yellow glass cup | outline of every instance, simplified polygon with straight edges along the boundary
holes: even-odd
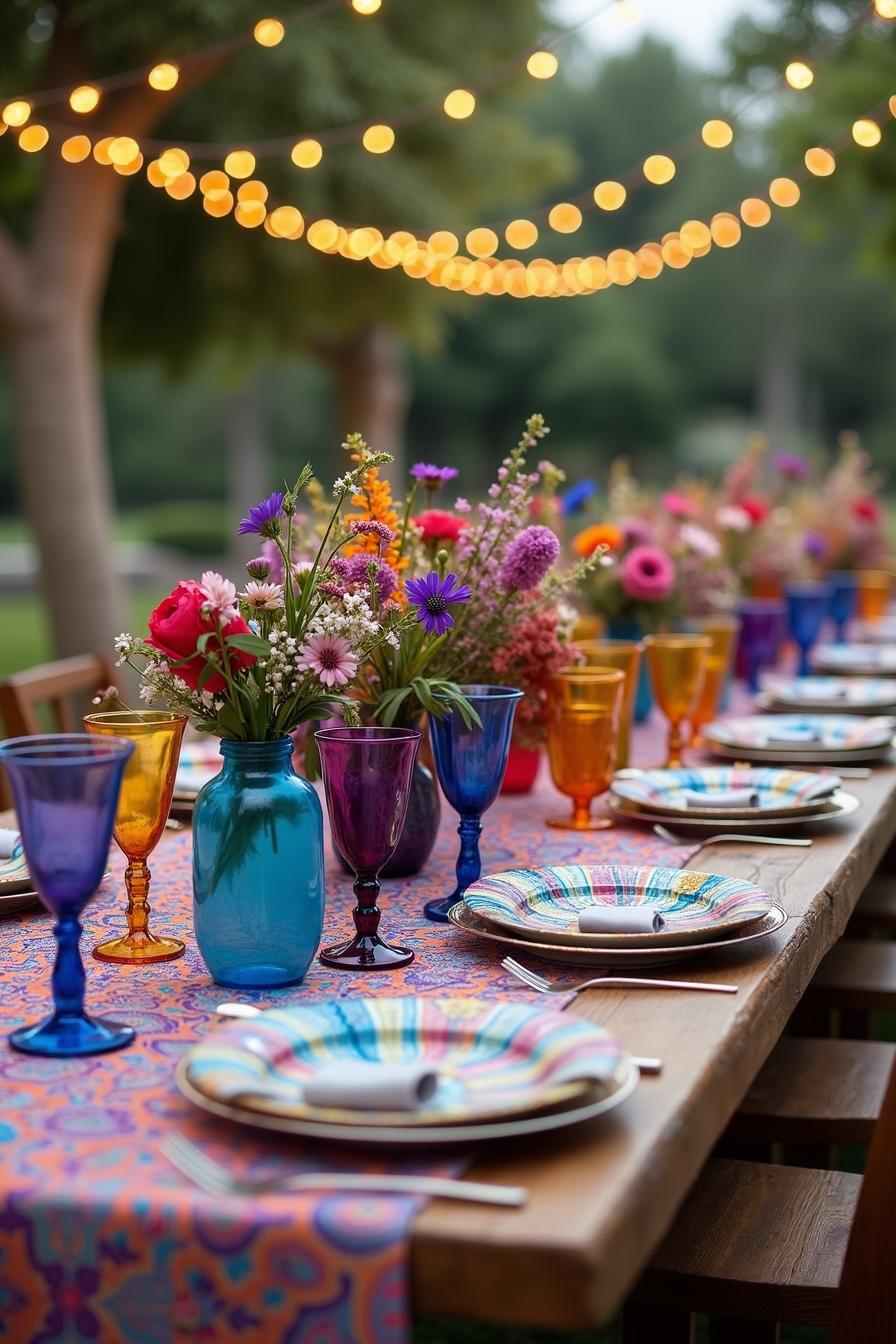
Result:
[[[892,576],[889,572],[881,570],[859,570],[856,575],[857,581],[857,601],[856,614],[860,621],[871,624],[878,623],[886,613],[889,602],[892,584]]]
[[[90,714],[83,719],[89,733],[127,738],[136,747],[125,769],[113,834],[118,845],[128,859],[125,880],[127,895],[127,933],[99,944],[92,952],[97,960],[126,964],[154,963],[176,959],[184,954],[185,944],[174,936],[157,935],[148,930],[150,909],[148,898],[151,876],[147,861],[163,833],[171,802],[186,716],[159,710],[123,710]]]
[[[644,642],[648,671],[655,699],[659,707],[669,721],[669,730],[666,768],[679,768],[682,763],[681,755],[683,743],[682,724],[692,715],[703,689],[706,661],[711,649],[711,640],[705,635],[672,634],[646,636]]]
[[[625,678],[623,672],[616,669],[585,668],[562,671],[549,679],[547,717],[548,754],[552,778],[557,789],[572,799],[574,812],[561,818],[549,817],[546,822],[551,827],[584,831],[601,830],[613,824],[608,818],[593,818],[590,813],[591,800],[607,790],[616,768],[616,745]]]
[[[692,622],[696,633],[709,637],[711,646],[705,662],[703,687],[690,717],[692,732],[689,744],[694,747],[702,747],[702,729],[716,718],[722,693],[733,662],[736,638],[741,624],[737,618],[718,616],[698,619]]]
[[[585,658],[584,669],[604,667],[623,671],[624,681],[617,742],[617,752],[616,769],[628,767],[630,751],[630,735],[643,646],[639,642],[609,639],[576,641],[575,646]]]

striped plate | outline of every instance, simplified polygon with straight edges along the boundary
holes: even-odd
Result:
[[[607,1031],[579,1017],[517,1003],[490,1003],[472,999],[378,998],[354,999],[269,1010],[252,1019],[227,1022],[190,1051],[186,1058],[186,1075],[192,1087],[207,1098],[255,1112],[329,1124],[387,1127],[463,1125],[514,1115],[528,1114],[614,1089],[627,1068],[627,1056]],[[300,1086],[320,1064],[341,1060],[377,1062],[424,1061],[438,1071],[439,1081],[434,1098],[416,1112],[380,1112],[324,1109],[247,1094],[234,1101],[234,1077],[244,1075],[248,1089],[254,1079]]]
[[[511,870],[480,879],[465,890],[463,900],[476,914],[522,939],[581,947],[651,947],[692,943],[725,936],[730,931],[765,917],[773,904],[768,893],[743,880],[676,868],[572,865],[561,867]],[[621,906],[654,905],[664,917],[665,927],[658,932],[633,934],[582,934],[577,930],[580,911],[599,903]]]
[[[896,720],[888,716],[865,717],[858,715],[809,714],[775,714],[750,716],[717,721],[706,727],[704,735],[708,742],[732,748],[794,753],[836,757],[837,753],[887,747],[892,741],[896,727]],[[794,740],[782,741],[773,739],[791,734]],[[800,740],[800,734],[805,734],[804,740]]]
[[[13,847],[12,854],[8,859],[0,860],[0,892],[9,893],[24,890],[31,886],[31,879],[20,838]]]
[[[762,706],[788,710],[805,709],[831,711],[846,710],[852,713],[880,712],[889,711],[896,707],[896,678],[811,676],[800,678],[769,676],[764,683],[764,691],[760,699]]]
[[[868,643],[822,645],[810,651],[810,660],[813,668],[821,672],[846,675],[863,675],[884,676],[896,673],[896,650],[891,646]]]
[[[771,767],[711,766],[691,769],[664,769],[624,772],[614,778],[611,787],[612,795],[652,811],[684,816],[723,820],[728,817],[749,818],[761,813],[783,813],[792,815],[824,811],[840,782],[836,776]],[[749,789],[757,792],[759,801],[755,807],[729,808],[687,806],[685,791],[708,794]]]

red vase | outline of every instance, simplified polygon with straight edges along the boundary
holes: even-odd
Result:
[[[542,752],[537,749],[528,749],[511,742],[505,774],[501,789],[501,794],[521,794],[529,792],[533,787],[537,776]]]

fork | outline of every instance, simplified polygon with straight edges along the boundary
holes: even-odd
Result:
[[[623,987],[675,990],[687,990],[733,994],[738,992],[738,987],[730,984],[708,983],[621,976],[602,974],[574,985],[555,985],[509,956],[502,960],[501,965],[514,976],[530,988],[540,993],[555,994],[577,993],[588,988]]]
[[[524,1187],[506,1186],[428,1176],[339,1172],[314,1172],[274,1178],[237,1178],[181,1135],[173,1134],[162,1138],[161,1148],[167,1158],[181,1173],[206,1192],[216,1196],[252,1196],[320,1190],[424,1195],[469,1202],[509,1207],[523,1207],[528,1201],[528,1192]]]
[[[790,847],[812,847],[813,841],[808,838],[786,838],[754,835],[742,833],[720,833],[709,837],[699,837],[699,847],[702,848],[715,843],[734,842]],[[698,837],[689,835],[685,836],[675,833],[659,823],[652,828],[655,834],[668,842],[679,845],[692,844]]]

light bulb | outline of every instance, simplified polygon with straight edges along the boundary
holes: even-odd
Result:
[[[60,147],[60,153],[64,160],[73,163],[81,162],[89,156],[91,149],[91,140],[85,135],[76,135],[66,139]]]
[[[49,135],[46,127],[36,122],[23,128],[20,133],[18,143],[20,148],[26,152],[32,153],[37,152],[44,148],[48,141]]]
[[[23,100],[14,100],[3,107],[2,114],[2,119],[9,126],[14,127],[23,126],[30,116],[32,109],[30,103]]]
[[[740,209],[741,218],[748,226],[756,228],[765,226],[770,220],[772,212],[768,202],[757,197],[743,199]]]
[[[180,173],[175,179],[164,182],[164,189],[169,196],[176,200],[182,200],[187,198],[195,192],[197,184],[194,175],[189,172]]]
[[[525,219],[517,219],[508,224],[505,230],[505,238],[508,244],[518,250],[526,249],[534,245],[538,238],[538,230],[534,223]]]
[[[551,78],[556,74],[559,67],[559,61],[552,51],[541,50],[530,53],[526,66],[528,73],[534,78],[545,80]]]
[[[232,177],[242,179],[250,177],[256,166],[255,155],[249,150],[235,150],[228,153],[224,162],[224,169]]]
[[[120,166],[130,164],[140,152],[138,142],[130,136],[113,137],[108,149],[108,154],[111,164]]]
[[[362,137],[362,144],[368,152],[378,154],[389,152],[395,143],[395,132],[390,126],[383,124],[374,124],[367,128]]]
[[[614,211],[619,209],[625,202],[627,195],[626,188],[619,182],[612,180],[608,180],[600,183],[594,188],[593,195],[595,203],[599,208],[605,211]]]
[[[774,204],[780,207],[792,207],[798,203],[801,193],[798,184],[790,178],[780,177],[772,180],[769,187],[769,197]]]
[[[285,34],[284,24],[276,18],[267,18],[257,22],[253,30],[253,35],[257,43],[265,47],[274,47],[282,41]]]
[[[86,114],[95,109],[99,102],[100,93],[97,88],[88,84],[74,88],[69,96],[69,104],[73,111],[80,114]]]
[[[269,194],[266,184],[262,180],[255,179],[250,181],[241,183],[237,190],[237,201],[242,202],[253,201],[266,202]]]
[[[821,147],[812,147],[805,152],[804,161],[807,168],[814,176],[830,176],[836,169],[836,160],[831,152]]]
[[[474,257],[479,258],[491,256],[495,253],[499,244],[498,236],[492,229],[481,227],[470,230],[466,235],[465,244],[467,251]]]
[[[852,135],[855,143],[861,147],[869,148],[874,147],[880,143],[882,136],[881,128],[878,123],[868,118],[860,118],[852,124]]]
[[[792,61],[786,67],[784,73],[786,82],[795,90],[804,90],[811,86],[814,80],[814,73],[809,65],[802,61]]]
[[[701,132],[702,139],[708,147],[719,149],[727,147],[732,143],[734,136],[734,131],[728,122],[720,119],[712,119],[704,123]]]
[[[165,149],[157,160],[160,172],[167,178],[172,179],[188,169],[190,165],[189,155],[182,149],[174,147]],[[225,187],[230,184],[225,180],[223,184]]]
[[[666,155],[654,154],[645,159],[643,166],[643,173],[648,182],[657,185],[663,185],[667,183],[674,177],[676,170],[673,160]]]
[[[150,86],[158,91],[169,91],[175,87],[179,78],[179,68],[171,62],[164,62],[154,66],[148,73],[147,80]]]
[[[272,211],[268,217],[271,230],[276,236],[294,240],[300,237],[304,230],[304,220],[300,211],[292,206],[285,205],[278,207]]]
[[[307,169],[315,167],[321,160],[323,156],[323,148],[318,141],[312,138],[306,138],[296,143],[291,152],[291,160],[298,168]]]
[[[382,0],[351,0],[352,7],[358,14],[366,16],[372,15],[379,11],[381,7]]]
[[[461,87],[450,92],[444,99],[443,106],[446,115],[454,119],[465,119],[472,115],[476,105],[476,99],[472,92]]]

